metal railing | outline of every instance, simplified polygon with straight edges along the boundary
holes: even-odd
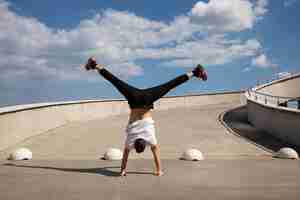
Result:
[[[288,71],[274,74],[270,76],[264,76],[258,77],[256,84],[256,86],[258,86],[266,84],[274,81],[279,80],[283,78],[286,78],[291,77],[295,75],[300,74],[299,70],[290,70]]]
[[[247,90],[246,91],[245,93],[246,97],[262,104],[270,105],[275,106],[289,107],[290,108],[300,109],[300,97],[294,98],[296,97],[289,97],[277,96],[259,92],[255,89],[261,86],[283,78],[288,78],[300,74],[299,71],[291,71],[287,72],[284,72],[287,74],[283,76],[279,76],[277,73],[276,75],[271,77],[271,78],[258,81],[256,87],[251,88]],[[295,106],[290,107],[289,102],[293,102]]]
[[[293,108],[300,109],[300,97],[297,98],[293,97],[288,97],[276,96],[259,92],[254,90],[252,88],[246,91],[246,95],[248,98],[260,103],[263,104],[275,106],[279,106]],[[297,106],[289,106],[289,102],[296,102]]]
[[[277,105],[277,106],[281,104],[290,100],[292,98],[286,97],[275,96],[259,92],[256,91],[252,89],[248,89],[250,90],[247,90],[247,96],[252,99],[261,103],[266,104]]]

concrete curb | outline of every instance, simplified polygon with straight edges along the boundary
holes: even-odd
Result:
[[[246,142],[255,146],[259,148],[268,153],[274,154],[274,151],[263,146],[250,140],[247,138],[242,136],[236,132],[229,126],[227,124],[223,119],[224,119],[225,114],[229,112],[240,108],[244,106],[242,104],[231,109],[225,111],[221,113],[218,117],[219,122],[226,128],[227,132]]]

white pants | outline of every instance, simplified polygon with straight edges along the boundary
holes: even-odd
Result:
[[[126,132],[126,139],[125,144],[126,148],[130,149],[134,148],[134,144],[135,140],[140,138],[145,140],[147,143],[147,145],[155,145],[157,144],[157,140],[155,134],[154,120],[151,118],[144,118],[146,119],[138,120],[127,125]]]

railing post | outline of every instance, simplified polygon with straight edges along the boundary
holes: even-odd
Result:
[[[265,95],[265,104],[267,104],[267,97]]]
[[[283,107],[287,107],[287,102],[283,102],[279,104],[279,105]]]

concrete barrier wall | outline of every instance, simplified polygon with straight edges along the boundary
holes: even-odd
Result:
[[[294,109],[275,107],[277,106],[265,105],[248,99],[247,103],[248,115],[248,120],[258,129],[266,132],[278,138],[295,145],[300,146],[300,111]]]
[[[106,100],[104,101],[76,101],[70,102],[48,103],[16,106],[0,108],[0,151],[25,139],[43,133],[47,131],[64,125],[70,122],[79,121],[86,121],[95,119],[99,119],[111,116],[129,113],[129,110],[127,102],[123,100]],[[155,105],[155,110],[165,110],[178,107],[191,106],[197,106],[213,104],[239,102],[241,92],[230,92],[226,93],[221,93],[197,95],[170,97],[160,99]]]
[[[253,94],[249,91],[245,93],[247,100],[248,118],[249,122],[253,124],[257,129],[264,131],[278,138],[295,145],[300,146],[300,110],[294,108],[290,108],[278,106],[279,101],[278,97],[289,97],[287,98],[281,98],[285,101],[284,99],[300,97],[300,92],[299,88],[300,82],[300,73],[292,76],[270,82],[253,88],[254,92],[258,91],[260,95],[256,94]]]
[[[289,78],[285,78],[280,80],[277,80],[268,84],[263,85],[256,88],[256,91],[267,94],[275,96],[288,97],[294,97],[292,98],[300,97],[300,88],[299,90],[300,82],[300,75],[298,74],[299,75],[295,75]]]

